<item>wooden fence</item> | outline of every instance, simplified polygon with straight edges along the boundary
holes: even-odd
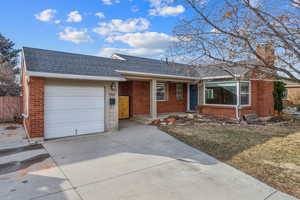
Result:
[[[23,114],[22,113],[22,97],[20,96],[0,96],[0,122],[13,122],[15,117],[15,116]]]

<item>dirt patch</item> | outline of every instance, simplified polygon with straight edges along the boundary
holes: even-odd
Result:
[[[16,133],[0,133],[1,136],[9,137],[13,137],[19,135]]]
[[[165,126],[159,126],[159,128],[182,141],[213,156],[222,161],[249,174],[283,192],[285,192],[300,198],[300,123],[297,121],[293,122],[287,121],[283,123],[280,119],[279,122],[272,125],[246,125],[211,122],[207,123],[199,123],[194,120],[187,125],[177,124]]]

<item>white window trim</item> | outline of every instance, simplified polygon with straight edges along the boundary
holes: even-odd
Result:
[[[241,107],[247,107],[251,106],[252,102],[251,99],[252,101],[252,92],[251,81],[239,81],[238,84],[238,89],[239,87],[238,93],[239,91],[238,95],[239,93],[239,99],[238,97],[239,104],[237,104]],[[249,83],[249,104],[241,105],[240,102],[241,97],[240,94],[240,83],[243,83],[241,82],[245,82]]]
[[[184,99],[184,84],[182,83],[175,83],[175,92],[176,100],[179,101],[183,101]],[[182,97],[183,98],[178,99],[177,92],[177,85],[181,85],[182,87],[182,95],[181,93]]]
[[[159,102],[161,102],[168,101],[169,97],[168,98],[169,94],[168,96],[169,91],[168,87],[169,89],[169,84],[166,82],[164,82],[158,81],[157,84],[161,83],[165,84],[165,99],[162,100],[158,100],[156,96],[156,101]],[[156,87],[156,94],[157,92],[157,85]]]
[[[236,106],[243,107],[247,107],[251,106],[251,96],[252,98],[251,91],[251,81],[219,81],[217,82],[204,82],[203,96],[203,100],[204,104],[203,105],[211,106],[228,107],[238,107]],[[236,91],[237,97],[237,103],[235,105],[221,104],[207,104],[206,101],[206,92],[205,94],[206,88],[206,84],[209,83],[226,83],[228,82],[233,82],[237,83]],[[245,105],[240,105],[240,83],[243,82],[248,82],[249,84],[249,104]]]

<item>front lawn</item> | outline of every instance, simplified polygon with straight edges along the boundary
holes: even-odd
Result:
[[[160,126],[162,130],[184,142],[200,150],[205,152],[226,163],[246,173],[255,177],[260,180],[281,191],[300,198],[300,122],[289,122],[285,124],[270,125],[264,126],[260,125],[256,126],[248,126],[216,124],[198,123],[196,121],[185,125],[179,124]]]

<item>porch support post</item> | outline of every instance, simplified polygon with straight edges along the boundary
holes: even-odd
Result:
[[[187,83],[187,111],[190,111],[190,83]]]
[[[155,119],[157,118],[157,103],[156,90],[157,80],[153,79],[150,82],[150,113],[152,118]]]

